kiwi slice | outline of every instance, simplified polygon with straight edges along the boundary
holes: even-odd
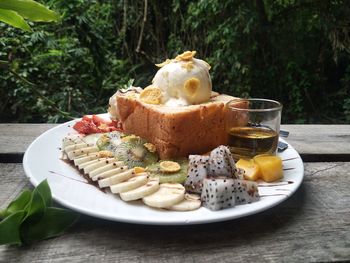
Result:
[[[98,140],[97,138],[96,144],[100,151],[101,150],[105,150],[114,151],[117,146],[121,143],[121,133],[120,133],[116,131],[114,132],[100,134]]]
[[[175,160],[162,160],[147,167],[147,171],[151,174],[152,177],[158,177],[161,184],[162,183],[182,183],[186,180],[188,167],[188,160],[186,159],[179,159]],[[172,161],[177,162],[180,166],[180,170],[175,172],[166,172],[161,169],[160,163],[166,161]]]
[[[136,138],[131,140],[120,143],[114,150],[114,154],[117,159],[124,162],[129,168],[138,167],[136,166],[142,167],[146,167],[158,161],[158,155],[155,153],[149,151],[144,145],[146,141],[140,138]]]
[[[100,133],[96,133],[94,134],[90,134],[83,137],[82,140],[87,144],[91,144],[95,145],[100,137],[101,135]]]

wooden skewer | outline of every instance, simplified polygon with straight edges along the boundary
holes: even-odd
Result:
[[[284,168],[283,171],[292,170],[296,168],[294,168]]]
[[[271,194],[269,195],[260,195],[260,197],[264,197],[277,196],[289,196],[286,194]]]
[[[287,161],[297,159],[300,157],[292,157],[294,158],[290,158],[282,160],[283,161]]]
[[[62,174],[58,173],[54,171],[49,171],[50,173],[62,176],[68,179],[69,179],[79,182],[87,184],[89,183],[86,181],[79,180],[71,177],[66,176]]]
[[[279,186],[288,185],[294,183],[293,181],[287,181],[285,182],[280,182],[272,183],[268,183],[258,184],[258,187],[270,187]]]

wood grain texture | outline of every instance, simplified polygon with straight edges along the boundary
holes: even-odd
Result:
[[[337,160],[350,161],[350,125],[282,125],[281,128],[290,132],[290,136],[286,139],[298,152],[302,154],[303,159],[309,161],[325,161],[327,160],[332,161],[332,155],[338,156]]]
[[[299,190],[290,198],[278,206],[262,213],[241,219],[221,223],[193,226],[146,226],[120,223],[101,220],[83,215],[77,224],[60,237],[38,243],[28,248],[18,248],[14,246],[0,246],[0,262],[182,262],[307,262],[350,261],[350,182],[349,177],[350,163],[339,163],[305,163],[305,179]],[[21,189],[30,186],[24,174],[21,164],[0,164],[0,207],[4,207]]]
[[[301,155],[304,161],[350,161],[350,125],[282,125],[282,129],[290,131],[290,135],[287,140]],[[21,162],[24,152],[31,142],[38,136],[45,131],[57,125],[54,124],[0,124],[0,162]]]
[[[56,126],[56,124],[0,124],[0,162],[22,162],[23,154],[31,142],[37,137],[44,132]]]

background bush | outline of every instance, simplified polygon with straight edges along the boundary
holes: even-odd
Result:
[[[157,69],[154,65],[185,50],[197,50],[197,57],[206,59],[212,66],[211,73],[214,90],[238,96],[264,97],[279,100],[284,104],[283,123],[350,123],[350,6],[348,1],[314,0],[307,1],[295,0],[220,0],[182,1],[178,0],[156,1],[77,0],[73,1],[44,0],[40,1],[62,15],[62,22],[54,24],[34,24],[34,32],[28,34],[0,23],[0,60],[10,61],[10,67],[0,67],[0,122],[60,122],[66,120],[69,115],[77,117],[87,113],[105,112],[109,97],[119,88],[124,86],[130,79],[134,79],[134,84],[143,87],[149,84]]]

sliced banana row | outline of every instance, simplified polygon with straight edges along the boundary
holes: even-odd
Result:
[[[79,136],[67,136],[63,141],[63,149],[69,160],[73,161],[76,167],[85,174],[90,177],[92,181],[97,181],[100,188],[110,187],[111,192],[115,194],[119,194],[122,200],[126,201],[130,201],[142,199],[145,204],[152,207],[161,208],[177,211],[189,211],[197,209],[201,206],[201,202],[199,196],[190,195],[186,193],[184,186],[176,183],[172,184],[166,183],[160,184],[158,178],[150,178],[146,172],[136,173],[134,169],[128,169],[124,162],[119,161],[115,158],[98,149],[96,146],[84,143]]]

